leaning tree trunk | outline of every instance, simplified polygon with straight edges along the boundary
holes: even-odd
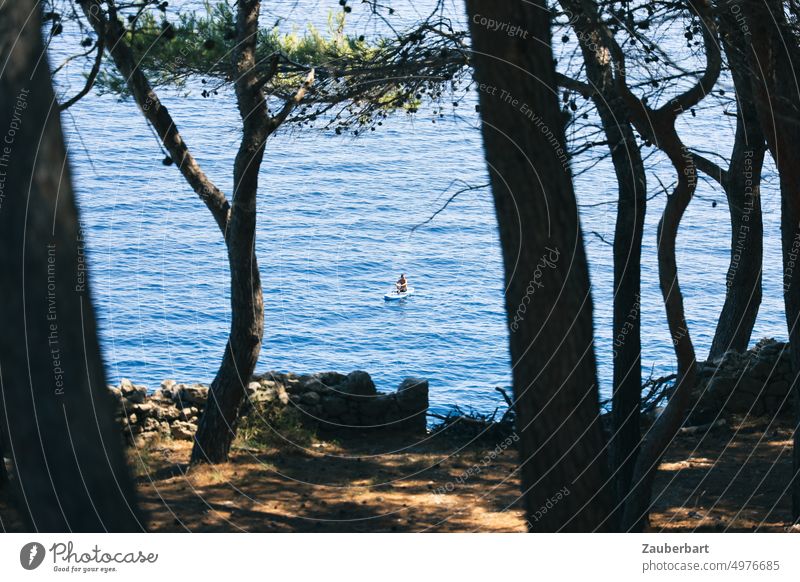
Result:
[[[800,60],[800,50],[796,33],[790,29],[783,12],[782,2],[775,0],[760,2],[744,2],[744,10],[751,33],[749,37],[748,62],[752,75],[756,106],[769,149],[779,173],[781,193],[781,224],[784,273],[783,282],[785,308],[790,345],[789,350],[793,373],[793,388],[796,412],[793,447],[792,516],[795,521],[800,519],[800,407],[800,269],[797,262],[800,251],[800,140],[800,92],[796,71],[797,64]]]
[[[0,391],[4,402],[6,442],[11,456],[20,510],[35,531],[131,531],[143,529],[138,513],[132,481],[123,454],[120,428],[114,423],[111,397],[107,392],[86,271],[83,244],[57,108],[40,28],[39,3],[34,0],[18,0],[0,5],[0,62],[5,63],[0,78],[0,128],[5,134],[0,163],[4,184],[0,201],[0,298]]]
[[[485,153],[491,179],[505,270],[506,298],[517,422],[520,433],[522,485],[530,531],[593,531],[606,523],[611,498],[600,420],[593,340],[592,305],[587,264],[564,139],[564,123],[557,98],[549,13],[545,2],[496,2],[492,0],[467,0],[480,102]],[[513,38],[475,23],[477,14],[530,32],[532,39]]]
[[[721,177],[729,208],[731,224],[731,258],[726,280],[726,295],[710,350],[709,361],[720,357],[728,350],[743,351],[747,349],[760,306],[762,294],[763,226],[760,192],[761,174],[766,147],[764,135],[758,118],[746,55],[746,38],[741,26],[729,8],[719,18],[724,47],[735,87],[738,107],[735,141],[728,169]]]
[[[641,320],[640,297],[641,275],[641,252],[647,196],[645,169],[625,105],[614,84],[612,68],[601,29],[602,23],[595,3],[589,0],[562,0],[561,5],[570,16],[582,51],[593,102],[598,112],[607,140],[618,185],[618,200],[613,252],[614,267],[612,437],[609,446],[616,508],[611,525],[615,530],[621,517],[619,508],[628,491],[641,435],[640,424],[641,394]]]
[[[199,423],[192,454],[192,462],[222,462],[227,460],[247,386],[258,359],[263,335],[263,299],[259,273],[255,257],[256,201],[258,187],[258,176],[271,123],[264,94],[256,74],[256,44],[258,33],[259,0],[239,0],[237,15],[237,47],[233,55],[237,76],[235,86],[238,107],[243,121],[243,136],[234,165],[234,190],[228,234],[226,241],[232,278],[231,291],[232,318],[230,335],[222,365],[211,386],[208,403]]]
[[[258,361],[263,333],[263,299],[255,248],[255,198],[258,183],[253,176],[257,175],[263,150],[263,140],[258,148],[254,145],[259,132],[252,129],[253,124],[266,126],[264,119],[244,116],[245,132],[234,172],[234,206],[204,172],[192,154],[167,108],[163,105],[144,73],[137,65],[136,58],[116,23],[115,2],[107,2],[108,15],[99,0],[88,0],[82,4],[85,16],[105,43],[116,66],[125,79],[129,90],[144,116],[153,127],[187,183],[206,205],[225,238],[231,281],[231,326],[222,361],[211,386],[208,405],[201,416],[192,455],[192,462],[222,462],[227,460],[230,446],[235,436],[237,419],[246,394],[245,389]],[[233,56],[239,60],[240,51]]]

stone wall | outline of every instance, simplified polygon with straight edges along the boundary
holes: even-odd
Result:
[[[699,381],[693,398],[697,405],[691,415],[693,422],[709,422],[721,411],[757,416],[766,415],[774,416],[790,410],[794,399],[788,394],[791,383],[791,369],[787,344],[770,339],[762,339],[751,349],[743,353],[731,351],[714,361],[699,364]]]
[[[312,428],[327,432],[354,430],[390,430],[416,433],[426,431],[426,414],[428,407],[428,381],[423,379],[406,378],[393,393],[379,393],[367,372],[355,371],[347,375],[331,372],[309,375],[301,375],[273,372],[253,377],[247,388],[247,398],[242,414],[250,414],[256,405],[269,403],[287,409],[293,408],[298,410],[303,423]],[[197,427],[197,421],[208,400],[208,386],[200,384],[179,384],[172,380],[163,381],[160,388],[150,394],[146,387],[133,384],[124,378],[118,387],[110,386],[109,390],[116,402],[116,414],[128,442],[140,446],[155,438],[192,439]]]

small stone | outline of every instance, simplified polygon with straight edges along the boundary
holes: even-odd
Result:
[[[289,401],[289,395],[286,390],[283,386],[279,386],[277,393],[277,396],[280,403],[284,405],[288,405]]]
[[[147,388],[144,386],[134,386],[129,379],[122,379],[120,383],[120,391],[123,397],[132,403],[143,403],[147,394]]]
[[[196,426],[188,422],[176,421],[171,426],[171,437],[177,440],[192,440],[196,431]]]
[[[141,418],[144,418],[152,414],[157,407],[154,403],[145,402],[140,404],[134,404],[129,408]]]
[[[146,418],[143,424],[143,430],[146,432],[152,431],[156,431],[160,430],[160,422],[153,418]]]
[[[196,384],[192,386],[185,386],[178,392],[177,397],[183,404],[198,405],[203,406],[206,404],[208,397],[209,387],[201,384]]]

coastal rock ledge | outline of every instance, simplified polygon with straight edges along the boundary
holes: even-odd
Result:
[[[425,433],[428,404],[428,380],[410,377],[402,381],[395,392],[379,393],[368,372],[355,371],[346,375],[335,372],[327,372],[310,375],[274,372],[255,375],[248,384],[241,416],[247,416],[260,407],[271,406],[283,411],[296,409],[303,424],[325,432],[358,431],[397,431],[409,433]],[[139,446],[157,438],[171,438],[181,440],[191,440],[195,434],[198,419],[208,401],[209,386],[202,384],[183,384],[170,380],[164,380],[159,388],[152,392],[145,386],[135,385],[128,379],[122,379],[119,386],[109,386],[108,389],[116,404],[116,417],[129,444]]]
[[[793,400],[790,393],[792,374],[787,343],[764,338],[746,352],[729,351],[716,360],[698,364],[698,383],[693,392],[692,422],[699,423],[713,421],[721,411],[756,416],[768,415],[773,416],[791,411]]]

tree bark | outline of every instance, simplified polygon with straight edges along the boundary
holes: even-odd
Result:
[[[730,214],[731,228],[731,258],[726,280],[726,296],[709,353],[708,360],[719,358],[728,350],[742,352],[747,349],[760,306],[762,294],[763,227],[760,192],[761,174],[766,146],[764,135],[758,118],[746,56],[746,35],[727,5],[719,17],[724,48],[733,79],[738,105],[735,142],[727,172],[722,173],[721,185],[725,191]],[[738,1],[740,12],[743,1]]]
[[[545,2],[496,2],[492,0],[466,0],[474,53],[475,76],[478,83],[485,153],[490,174],[505,268],[506,298],[517,422],[520,435],[522,485],[530,531],[591,531],[605,527],[610,498],[604,440],[600,424],[592,325],[592,303],[586,258],[564,140],[564,120],[559,108],[551,43],[551,18]],[[530,39],[514,38],[476,23],[476,14],[530,32]]]
[[[124,457],[120,431],[113,418],[112,400],[107,390],[85,265],[83,234],[79,222],[47,57],[41,37],[40,4],[33,0],[18,0],[0,5],[0,60],[4,65],[0,81],[0,131],[6,132],[0,153],[0,194],[0,274],[0,392],[3,400],[5,437],[13,463],[20,510],[32,530],[56,532],[142,531],[134,489]]]
[[[258,175],[263,157],[266,140],[270,132],[270,120],[262,87],[256,74],[256,49],[260,0],[239,0],[237,12],[237,44],[233,56],[237,75],[235,86],[238,106],[243,123],[243,136],[234,165],[234,192],[227,243],[228,255],[232,278],[231,293],[232,315],[231,330],[222,365],[211,387],[208,404],[199,422],[192,454],[192,463],[205,462],[217,463],[227,460],[247,385],[255,368],[260,350],[264,324],[263,301],[260,278],[255,258],[256,200],[258,189]]]
[[[84,13],[98,34],[104,38],[117,68],[126,79],[129,90],[144,116],[153,127],[186,181],[207,206],[225,239],[231,278],[231,327],[220,367],[211,385],[209,403],[200,418],[192,454],[192,463],[205,462],[217,463],[226,461],[236,430],[236,425],[247,385],[255,369],[263,335],[263,297],[255,249],[255,235],[257,175],[269,126],[263,92],[258,91],[263,106],[250,116],[243,114],[244,135],[235,165],[233,206],[202,170],[179,132],[176,124],[142,71],[138,68],[133,52],[126,42],[117,20],[115,2],[108,2],[108,15],[98,0],[90,0],[82,4]],[[243,52],[253,52],[246,66],[252,69],[257,35],[251,30],[253,23],[248,21],[246,49],[240,45],[234,57],[238,63]],[[243,66],[239,74],[245,74],[255,88],[254,73]],[[252,10],[250,3],[242,5]],[[254,94],[251,106],[257,101]],[[244,32],[237,23],[237,31]],[[253,128],[263,126],[263,131]]]
[[[641,253],[647,195],[645,171],[640,149],[628,117],[626,106],[616,88],[601,21],[595,2],[588,0],[562,0],[561,4],[571,22],[581,48],[593,100],[606,135],[618,186],[618,202],[613,251],[614,268],[612,436],[609,446],[612,474],[615,484],[615,505],[618,509],[628,492],[641,434],[640,425],[641,391],[641,318],[640,299],[641,277]],[[612,523],[615,529],[621,517],[617,508]]]
[[[666,154],[677,173],[677,185],[667,200],[663,214],[658,226],[658,250],[659,280],[678,366],[677,376],[673,393],[665,410],[652,425],[642,442],[633,471],[631,488],[626,500],[622,525],[625,530],[641,530],[648,518],[653,480],[660,460],[683,422],[688,405],[690,392],[696,381],[696,357],[686,320],[682,294],[678,277],[676,254],[676,241],[681,219],[696,189],[697,169],[694,158],[682,142],[675,128],[677,117],[684,111],[693,107],[711,90],[719,75],[721,67],[721,56],[717,40],[716,27],[708,0],[688,0],[687,4],[703,21],[703,34],[707,64],[705,71],[697,83],[656,110],[651,109],[645,102],[633,95],[627,84],[624,53],[609,32],[608,39],[616,64],[616,85],[628,107],[631,120],[641,135],[651,141]]]
[[[5,436],[5,431],[3,419],[5,416],[1,399],[0,401],[0,488],[3,488],[9,481],[9,479],[5,459],[6,455]]]
[[[108,14],[99,0],[85,0],[79,3],[87,20],[108,50],[116,67],[126,80],[127,87],[146,120],[152,125],[165,148],[188,184],[207,206],[224,237],[228,226],[230,205],[224,194],[205,174],[192,154],[167,108],[162,103],[144,73],[138,68],[135,56],[124,36],[124,30],[117,19],[116,6],[114,1],[107,2]]]
[[[749,30],[748,64],[751,71],[756,105],[769,150],[779,172],[782,214],[781,218],[782,248],[784,271],[783,282],[784,300],[789,340],[789,350],[793,373],[793,388],[796,412],[793,446],[792,506],[792,518],[796,521],[800,519],[800,397],[800,275],[797,265],[797,258],[800,251],[800,140],[800,88],[797,83],[796,63],[800,62],[800,49],[796,32],[790,29],[783,11],[783,3],[777,0],[766,0],[762,2],[743,2],[743,8]]]

